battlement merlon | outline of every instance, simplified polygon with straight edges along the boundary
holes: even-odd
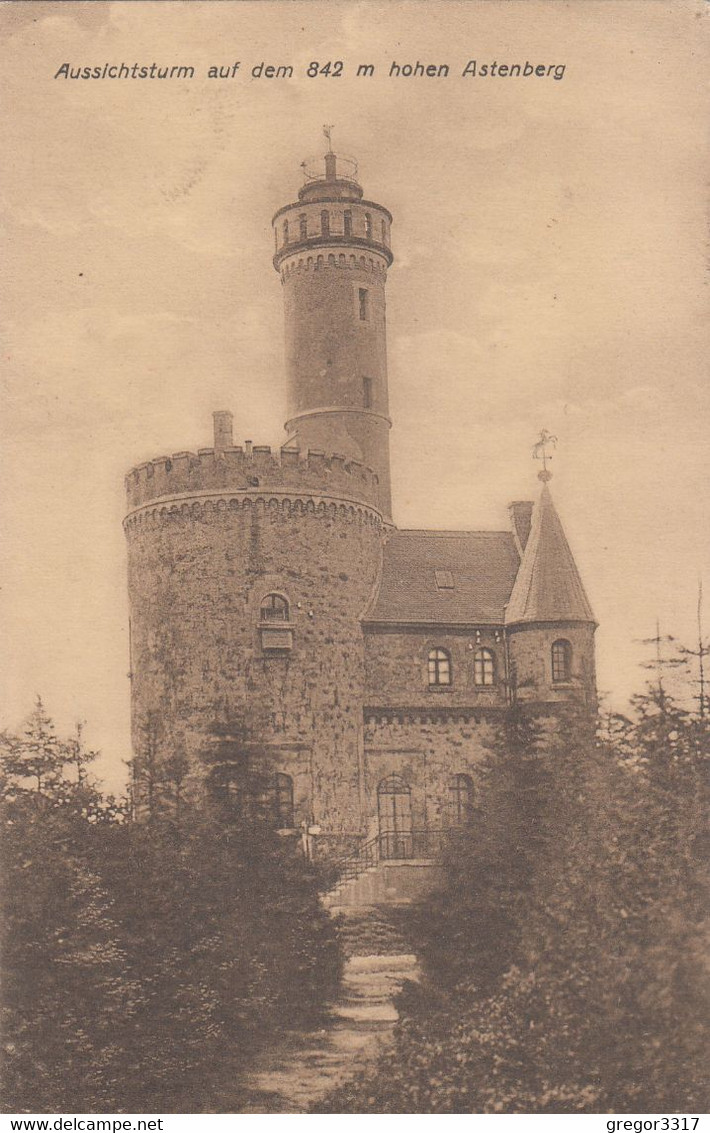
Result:
[[[285,446],[274,452],[268,445],[255,445],[249,440],[242,446],[233,446],[231,414],[226,411],[215,413],[215,447],[174,453],[170,456],[161,456],[132,468],[125,477],[128,511],[158,500],[219,490],[230,491],[270,490],[276,493],[308,494],[360,502],[380,513],[379,483],[376,473],[364,464],[339,454],[310,449],[306,454]]]

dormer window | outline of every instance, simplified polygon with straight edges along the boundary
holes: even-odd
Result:
[[[447,687],[451,685],[451,661],[449,652],[441,648],[435,648],[430,651],[428,655],[428,681],[430,687]]]
[[[564,639],[559,639],[553,643],[551,650],[552,676],[553,683],[560,683],[569,682],[571,678],[572,654],[572,648],[570,642]]]
[[[289,622],[289,605],[287,599],[281,595],[276,593],[272,593],[267,595],[263,600],[260,607],[260,620],[263,622]]]
[[[453,573],[448,570],[435,570],[434,574],[437,588],[440,590],[450,590],[454,589],[454,580]]]

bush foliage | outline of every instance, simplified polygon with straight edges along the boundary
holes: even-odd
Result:
[[[2,823],[2,916],[4,1070],[1,1095],[4,1112],[192,1112],[239,1109],[242,1096],[238,1076],[258,1048],[283,1027],[312,1024],[340,977],[340,958],[331,923],[318,901],[318,879],[291,846],[271,832],[220,821],[207,809],[184,803],[178,824],[173,811],[155,810],[149,822],[130,822],[125,808],[104,797],[89,783],[74,742],[59,742],[40,702],[22,736],[4,736]]]
[[[597,721],[570,713],[557,721],[511,711],[505,735],[490,753],[472,827],[458,836],[447,858],[444,886],[413,912],[424,970],[422,983],[404,988],[394,1043],[373,1073],[364,1073],[321,1104],[317,1112],[430,1113],[705,1112],[708,1100],[704,1056],[707,1045],[707,840],[704,823],[707,812],[710,723],[707,715],[682,711],[659,683],[636,701],[634,720],[617,716],[597,729]]]

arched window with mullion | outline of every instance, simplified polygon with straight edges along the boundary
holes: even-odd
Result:
[[[282,595],[276,593],[272,593],[265,596],[260,605],[260,620],[264,622],[289,622],[289,604],[286,598]]]
[[[449,652],[443,648],[437,647],[429,651],[428,658],[428,682],[430,687],[446,687],[451,685],[452,681],[452,671],[451,660]]]
[[[558,639],[553,644],[551,650],[552,679],[553,683],[569,682],[571,678],[572,656],[572,647],[569,641],[565,639]]]
[[[495,681],[495,657],[492,651],[488,649],[478,649],[474,656],[474,684],[479,687],[490,687],[494,685]]]
[[[473,820],[473,782],[470,776],[462,772],[453,776],[449,782],[449,815],[450,825],[454,827],[470,826]]]

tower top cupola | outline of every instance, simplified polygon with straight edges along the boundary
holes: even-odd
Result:
[[[323,157],[307,159],[300,164],[304,175],[304,184],[298,192],[299,200],[304,202],[333,200],[356,201],[363,199],[363,190],[358,180],[358,168],[355,159],[341,155],[329,150]]]
[[[375,251],[386,261],[385,266],[390,266],[393,260],[390,244],[391,213],[379,203],[364,198],[364,191],[358,179],[358,166],[355,159],[333,152],[329,127],[323,127],[329,148],[324,155],[307,159],[301,162],[304,183],[298,191],[297,200],[278,209],[272,219],[275,235],[274,266],[279,272],[286,256],[309,244],[343,242]]]

